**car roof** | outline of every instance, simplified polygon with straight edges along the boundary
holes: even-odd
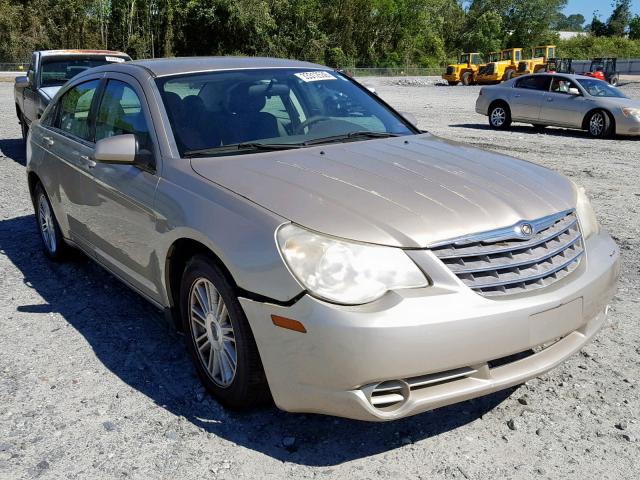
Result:
[[[105,50],[76,49],[60,49],[56,50],[43,50],[39,52],[42,57],[52,56],[67,55],[98,55],[129,56],[128,54],[119,51]]]
[[[256,69],[279,68],[298,68],[329,69],[328,67],[308,62],[284,59],[264,57],[244,57],[222,56],[215,57],[187,57],[152,59],[138,60],[132,62],[128,62],[128,65],[133,65],[142,67],[157,77],[176,74],[201,72],[221,70]]]

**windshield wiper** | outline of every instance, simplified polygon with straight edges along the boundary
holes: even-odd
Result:
[[[247,142],[243,143],[233,144],[203,149],[188,150],[183,153],[184,157],[211,156],[222,155],[230,153],[249,153],[257,151],[267,151],[284,150],[301,148],[303,145],[297,143],[291,144],[261,143],[262,142]]]
[[[349,133],[324,137],[308,140],[301,144],[305,146],[317,145],[327,143],[339,142],[347,140],[371,138],[369,139],[396,137],[400,135],[398,134],[387,132],[359,131],[355,131]]]

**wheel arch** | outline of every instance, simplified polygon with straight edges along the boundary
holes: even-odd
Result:
[[[33,203],[34,200],[34,194],[36,186],[39,183],[43,184],[42,183],[38,175],[33,171],[29,171],[27,175],[28,181],[28,185],[30,196],[32,200]]]
[[[490,114],[492,109],[496,106],[498,105],[502,105],[506,107],[507,108],[509,113],[511,113],[511,110],[509,105],[507,101],[503,99],[499,98],[492,101],[489,105],[488,109],[488,113]]]
[[[582,126],[582,130],[589,130],[589,119],[592,114],[598,111],[602,111],[609,116],[612,126],[612,134],[615,135],[616,131],[616,123],[614,115],[607,109],[602,107],[598,107],[590,110],[586,113],[583,119]]]
[[[190,259],[197,255],[204,255],[211,259],[221,270],[229,282],[233,289],[237,291],[238,287],[230,271],[219,256],[208,246],[200,241],[189,237],[183,237],[176,240],[172,243],[167,251],[164,266],[165,287],[169,304],[169,308],[174,325],[178,330],[182,330],[179,312],[179,307],[180,285],[182,279],[182,275],[186,266]]]

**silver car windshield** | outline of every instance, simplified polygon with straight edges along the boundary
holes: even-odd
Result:
[[[595,79],[583,78],[585,79],[579,79],[577,80],[580,84],[591,96],[598,97],[605,97],[628,98],[618,89],[601,80]]]
[[[388,136],[409,135],[417,133],[406,121],[387,107],[372,94],[339,72],[323,70],[283,69],[257,69],[225,72],[212,72],[160,78],[157,82],[181,156],[225,155],[279,149],[297,148],[324,143],[361,140]]]

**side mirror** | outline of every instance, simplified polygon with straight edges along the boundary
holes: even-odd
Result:
[[[15,78],[15,85],[21,88],[24,88],[29,86],[31,82],[27,76],[19,76]]]
[[[135,135],[131,134],[125,134],[102,139],[96,142],[94,153],[94,157],[95,161],[100,162],[118,164],[132,164],[136,161],[137,143]]]
[[[406,112],[399,112],[405,120],[406,120],[414,126],[417,127],[418,122],[416,117],[412,113]]]

